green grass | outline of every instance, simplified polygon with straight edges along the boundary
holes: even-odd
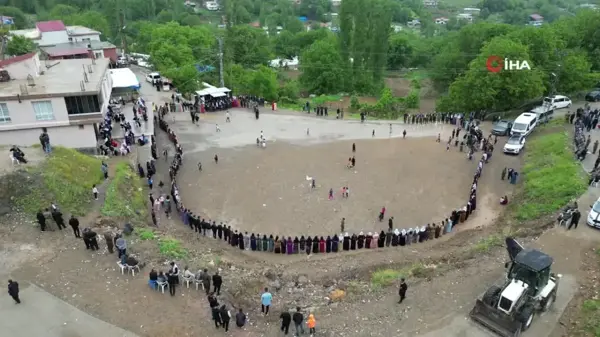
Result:
[[[479,253],[483,253],[487,252],[491,250],[495,247],[504,245],[504,236],[503,236],[499,234],[494,234],[489,236],[482,239],[472,247],[473,251]]]
[[[180,241],[172,238],[163,238],[159,240],[159,249],[160,253],[166,257],[176,259],[181,259],[187,257],[188,251],[182,246]]]
[[[145,241],[152,240],[156,239],[157,237],[153,230],[145,228],[142,228],[138,230],[137,233],[140,239],[141,240]]]
[[[519,179],[523,179],[523,198],[514,209],[516,218],[522,221],[533,220],[545,215],[555,212],[573,199],[577,198],[587,190],[587,180],[580,165],[575,159],[570,144],[570,135],[560,128],[560,132],[549,133],[534,137],[527,143],[527,148],[525,152],[525,165]]]
[[[419,263],[416,263],[412,265],[401,269],[380,269],[376,271],[371,274],[371,286],[375,289],[379,289],[397,284],[399,283],[401,278],[406,278],[410,276],[421,278],[430,277],[434,269]]]
[[[51,155],[38,166],[29,168],[25,180],[13,182],[21,186],[15,194],[14,201],[17,207],[29,214],[34,214],[41,209],[49,207],[51,202],[56,202],[65,213],[71,213],[77,216],[82,216],[86,214],[92,204],[92,186],[100,184],[103,180],[103,175],[101,169],[101,160],[81,153],[75,150],[55,146]]]
[[[131,167],[128,162],[122,162],[117,164],[114,176],[106,191],[105,203],[101,210],[102,215],[114,217],[123,217],[138,223],[145,222],[147,211],[146,199],[143,187],[143,181]]]
[[[416,69],[418,70],[413,70],[408,72],[404,77],[408,79],[413,80],[421,81],[430,77],[428,70],[424,69]]]

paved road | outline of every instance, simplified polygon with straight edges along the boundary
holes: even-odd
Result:
[[[77,337],[81,336],[92,337],[135,337],[138,336],[93,317],[48,293],[42,289],[32,285],[22,285],[20,295],[22,303],[17,305],[8,295],[4,294],[0,301],[0,324],[3,336],[18,337],[32,337],[36,336],[53,337]]]
[[[560,286],[555,304],[552,310],[546,313],[536,316],[535,320],[530,329],[522,334],[523,337],[545,337],[551,334],[557,322],[562,315],[567,306],[577,291],[578,287],[577,283],[574,277],[569,275],[564,275],[560,282]],[[489,331],[470,320],[465,314],[460,314],[455,316],[451,323],[442,329],[430,332],[421,336],[425,337],[498,337]]]

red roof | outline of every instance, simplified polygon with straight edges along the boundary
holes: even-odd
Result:
[[[52,21],[36,22],[36,28],[41,32],[48,32],[65,31],[66,27],[62,21],[58,20],[57,20]]]
[[[530,17],[533,20],[538,21],[543,20],[543,17],[541,15],[537,14],[531,14]]]
[[[24,61],[29,59],[36,55],[36,53],[30,53],[28,54],[27,54],[10,58],[5,60],[0,60],[0,67],[4,67],[9,65],[12,64]]]

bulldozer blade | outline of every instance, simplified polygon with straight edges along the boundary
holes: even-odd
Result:
[[[497,309],[486,304],[482,301],[478,299],[475,306],[471,311],[469,315],[473,320],[499,335],[503,337],[519,337],[521,332],[521,323],[513,319],[512,317],[505,314]]]

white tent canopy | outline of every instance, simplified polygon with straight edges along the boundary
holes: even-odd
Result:
[[[140,84],[135,74],[128,68],[118,68],[116,69],[111,69],[110,73],[112,81],[112,88],[125,88],[138,89],[140,88]]]
[[[218,97],[222,97],[226,96],[226,94],[221,92],[214,92],[216,93],[212,93],[209,95],[216,98]]]
[[[194,92],[197,93],[195,94],[201,97],[205,96],[210,95],[214,97],[221,97],[226,96],[227,93],[231,92],[231,90],[225,87],[219,88],[213,87],[209,87],[199,91]]]

